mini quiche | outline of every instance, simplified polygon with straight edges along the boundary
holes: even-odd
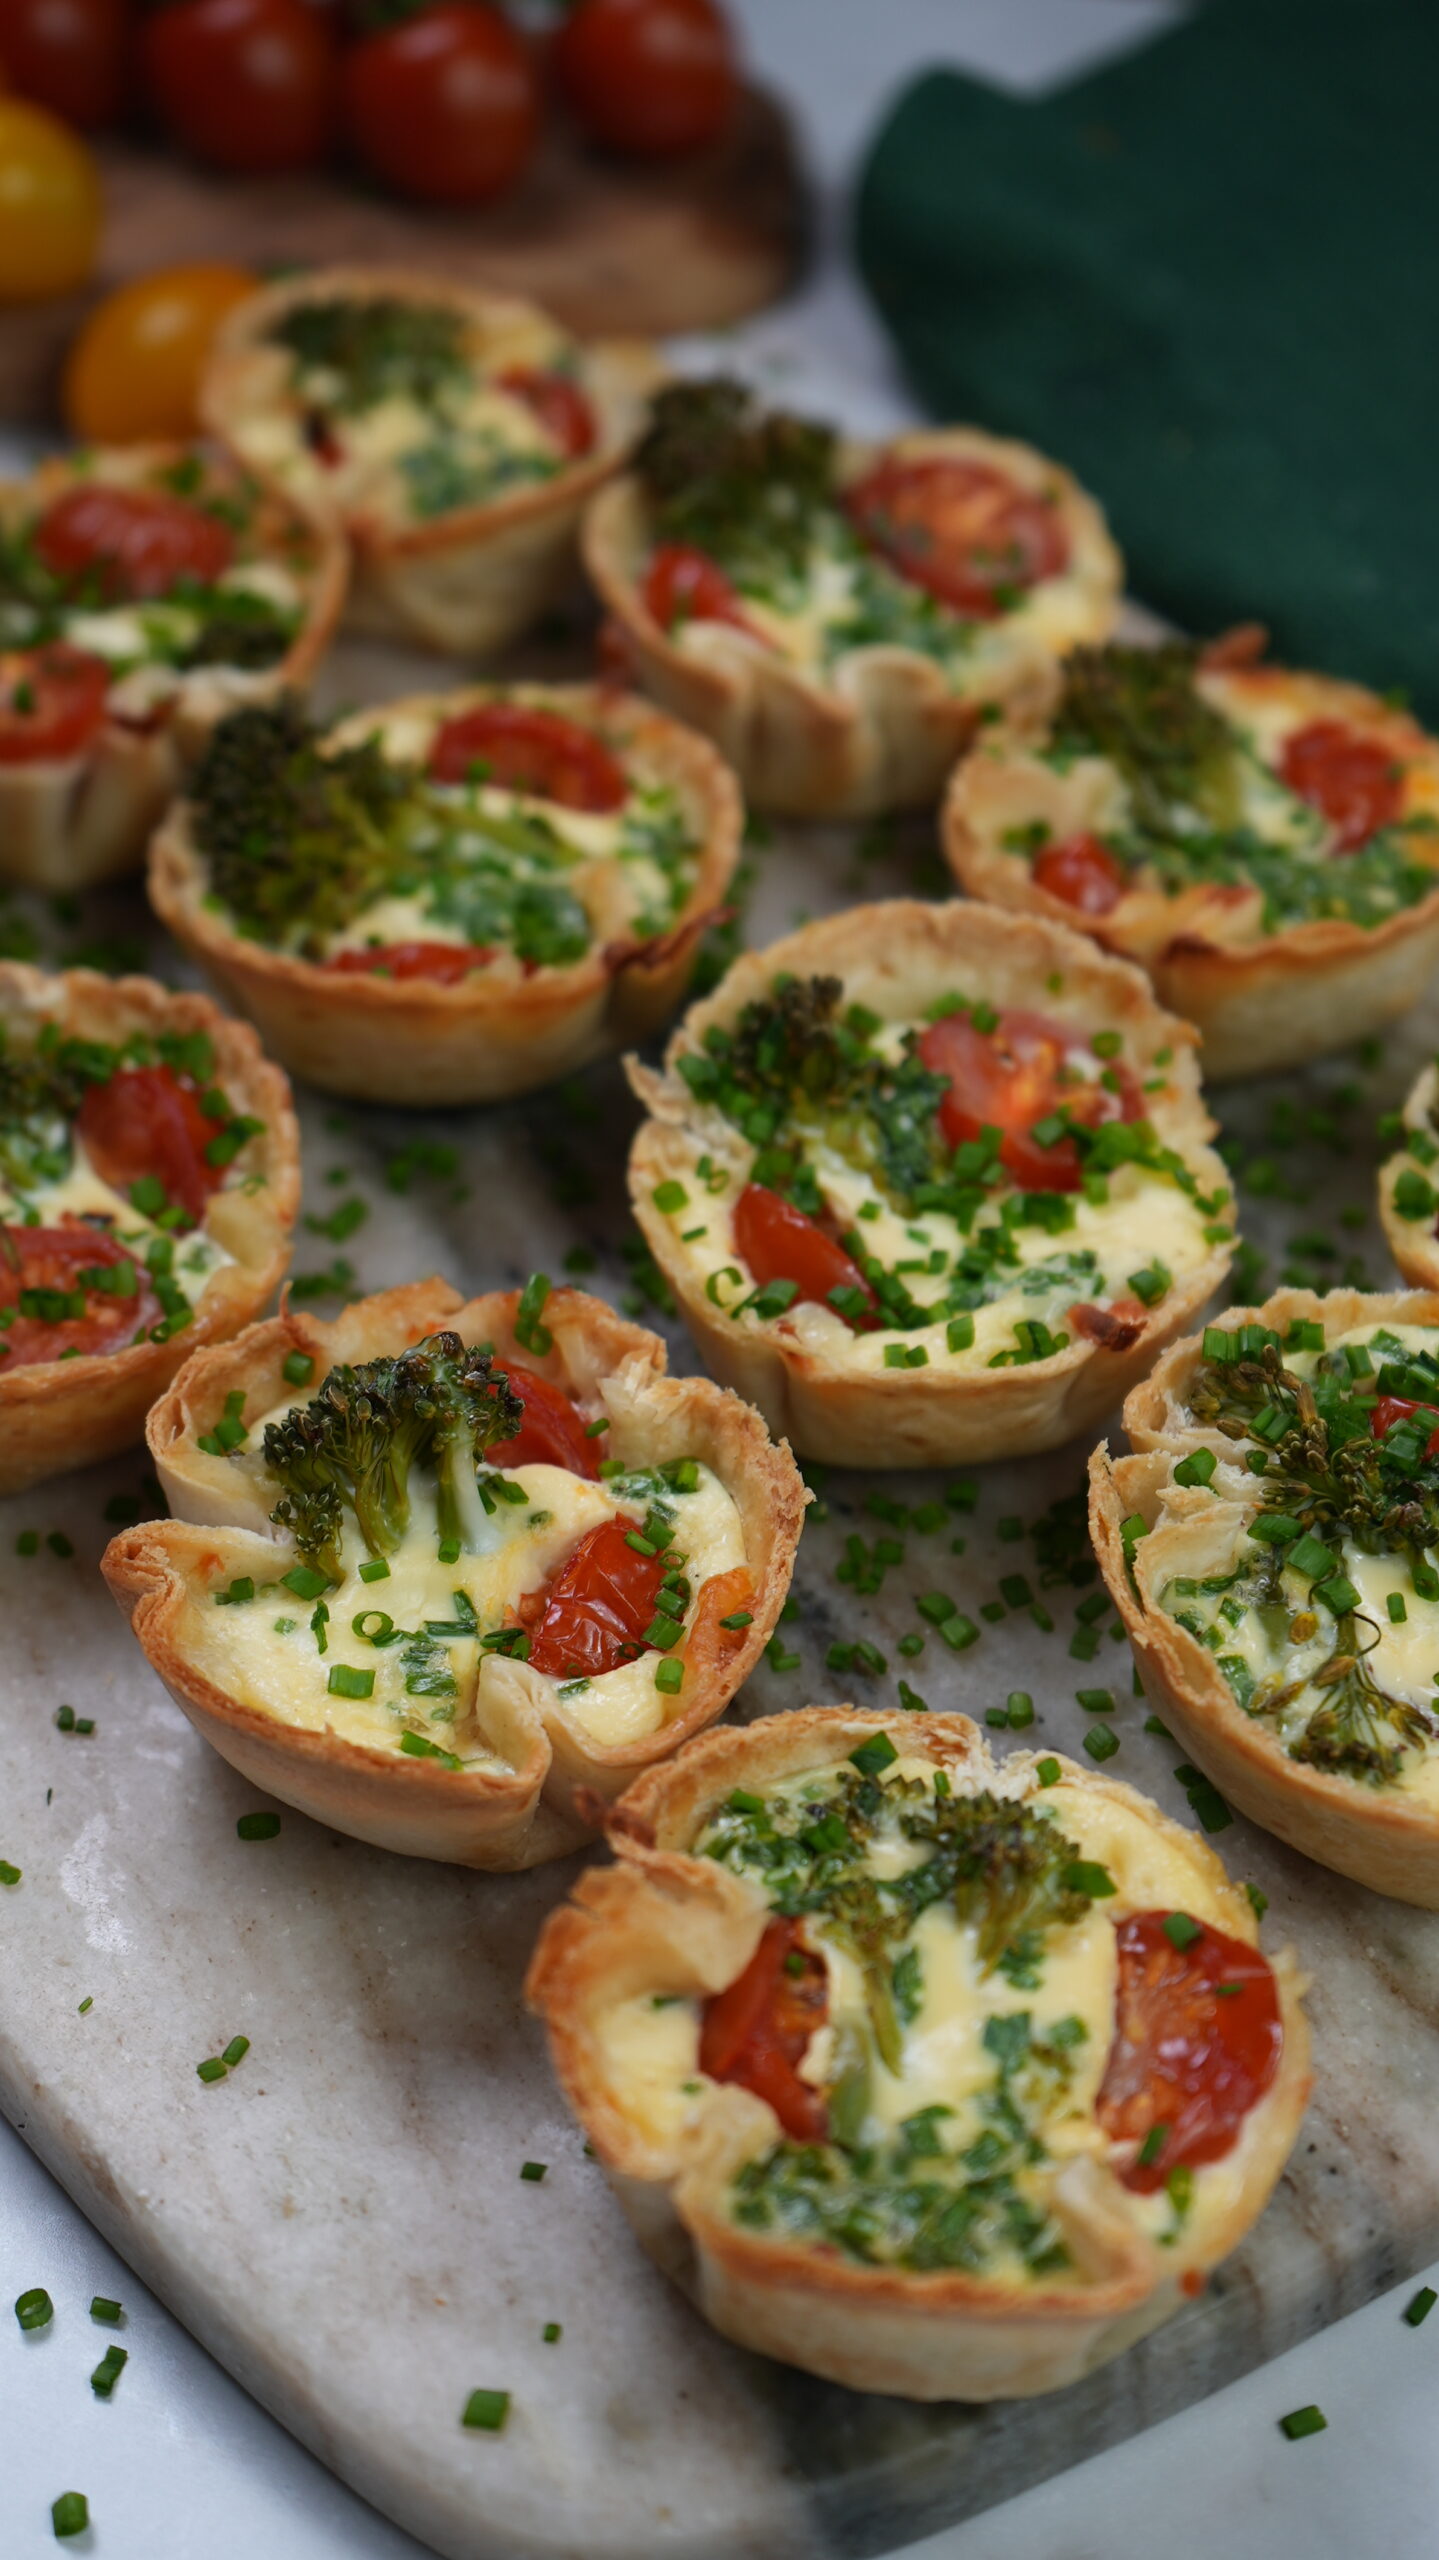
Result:
[[[1207,1846],[1128,1788],[1061,1760],[1018,1753],[998,1765],[962,1716],[890,1717],[820,1707],[709,1735],[634,1786],[610,1818],[617,1866],[589,1870],[543,1931],[526,1988],[548,2028],[560,2082],[646,2247],[728,2338],[852,2388],[929,2399],[1029,2396],[1075,2381],[1167,2318],[1243,2236],[1265,2205],[1290,2153],[1309,2092],[1308,2037],[1292,1958],[1261,1954],[1254,1911]]]
[[[622,648],[659,701],[716,739],[756,806],[802,816],[859,817],[932,803],[980,724],[1003,710],[1049,699],[1057,657],[1080,641],[1102,638],[1113,625],[1122,567],[1098,508],[1067,473],[1030,448],[961,426],[905,435],[879,447],[847,443],[825,425],[760,409],[743,385],[724,378],[672,385],[659,393],[632,472],[596,498],[584,523],[584,557]]]
[[[51,977],[20,963],[0,963],[0,1492],[8,1493],[113,1455],[141,1437],[146,1414],[195,1345],[223,1340],[254,1320],[286,1270],[300,1187],[298,1132],[285,1076],[262,1056],[256,1036],[198,995],[171,993],[146,978],[110,979],[83,969]]]
[[[1373,1032],[1421,995],[1439,963],[1439,745],[1403,713],[1350,683],[1251,662],[1263,635],[1241,631],[1204,652],[1186,642],[1079,649],[1068,662],[1056,706],[987,740],[954,775],[942,822],[947,861],[965,890],[996,903],[1072,923],[1147,969],[1163,1002],[1199,1027],[1206,1075],[1233,1078],[1295,1065]]]
[[[535,622],[574,570],[577,528],[583,506],[625,457],[658,367],[640,346],[579,344],[535,305],[384,267],[320,269],[270,286],[236,306],[220,329],[200,395],[205,421],[262,479],[340,519],[353,550],[351,627],[455,653],[497,651]]]
[[[138,865],[150,832],[210,729],[225,710],[307,682],[331,635],[344,595],[346,560],[339,536],[296,503],[267,493],[225,458],[192,448],[153,446],[79,452],[46,460],[29,479],[0,485],[0,877],[57,893],[83,887]]]
[[[1102,1447],[1091,1464],[1091,1527],[1102,1570],[1128,1631],[1147,1693],[1194,1760],[1243,1813],[1322,1864],[1399,1900],[1439,1909],[1439,1293],[1284,1292],[1173,1347],[1126,1403],[1124,1421],[1134,1454],[1113,1461]]]
[[[1410,1288],[1439,1290],[1439,1183],[1434,1170],[1439,1161],[1439,1060],[1432,1061],[1420,1075],[1400,1111],[1380,1126],[1391,1150],[1379,1171],[1379,1209],[1384,1232],[1397,1268]]]
[[[593,1298],[542,1282],[467,1302],[436,1279],[364,1299],[329,1325],[290,1311],[188,1365],[150,1419],[150,1448],[176,1518],[121,1535],[108,1549],[103,1569],[146,1654],[196,1729],[251,1781],[340,1831],[398,1851],[488,1869],[522,1868],[571,1851],[628,1781],[720,1715],[756,1663],[784,1602],[806,1496],[788,1449],[772,1444],[758,1416],[706,1381],[666,1377],[664,1345]]]
[[[1200,1094],[1191,1029],[1160,1011],[1142,974],[1064,929],[975,904],[897,901],[852,909],[741,958],[680,1026],[660,1075],[631,1062],[631,1081],[651,1114],[636,1136],[629,1171],[634,1212],[708,1365],[808,1456],[860,1467],[939,1464],[1044,1450],[1097,1423],[1223,1281],[1232,1241],[1229,1189]]]
[[[528,1091],[661,1026],[684,998],[704,929],[715,920],[738,857],[743,812],[733,778],[711,746],[639,699],[597,686],[525,687],[407,698],[318,731],[293,701],[237,716],[219,729],[191,789],[151,844],[150,898],[165,924],[296,1074],[346,1097],[403,1104],[476,1102]]]

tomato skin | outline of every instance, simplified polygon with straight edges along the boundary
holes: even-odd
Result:
[[[80,1271],[131,1265],[136,1275],[134,1292],[124,1296],[93,1288],[86,1290],[84,1315],[57,1320],[17,1313],[12,1324],[0,1334],[5,1350],[0,1360],[0,1374],[39,1362],[56,1360],[69,1350],[90,1356],[126,1348],[140,1330],[155,1325],[163,1312],[148,1274],[109,1234],[78,1221],[55,1227],[0,1226],[0,1309],[18,1309],[22,1291],[53,1290],[72,1295]]]
[[[94,266],[103,211],[98,174],[92,154],[68,127],[43,109],[17,98],[0,97],[0,303],[42,300],[71,291],[85,282]]]
[[[188,439],[200,431],[197,404],[199,382],[216,330],[229,310],[256,289],[257,278],[243,268],[204,262],[149,274],[105,297],[88,316],[67,356],[62,386],[62,406],[70,431],[83,441],[107,444]]]
[[[742,630],[755,639],[764,637],[748,619],[737,590],[716,563],[697,547],[672,543],[657,546],[645,575],[641,594],[648,613],[667,632],[687,621],[720,621]]]
[[[991,463],[941,455],[913,458],[889,454],[844,492],[844,508],[862,539],[885,558],[891,568],[953,610],[971,618],[993,619],[1009,608],[1012,597],[1063,571],[1069,560],[1069,538],[1058,512],[1044,496],[1024,489]]]
[[[1098,918],[1110,914],[1128,891],[1128,879],[1123,864],[1098,837],[1086,833],[1049,843],[1037,853],[1031,870],[1035,886],[1082,914]]]
[[[148,94],[172,137],[204,163],[237,174],[270,174],[313,166],[326,152],[333,128],[336,80],[335,50],[317,14],[298,0],[179,0],[147,16],[140,33],[141,62]]]
[[[535,795],[574,810],[603,814],[617,811],[629,796],[629,780],[622,765],[596,733],[544,707],[513,703],[482,704],[445,722],[432,739],[427,768],[432,778],[443,783],[463,783],[477,762],[489,768],[483,778],[499,787]]]
[[[82,132],[101,128],[117,120],[125,101],[129,30],[124,0],[7,0],[0,46],[5,72],[14,90]]]
[[[1087,1125],[1142,1116],[1142,1095],[1126,1069],[1117,1068],[1118,1095],[1097,1082],[1063,1083],[1065,1064],[1084,1052],[1084,1042],[1071,1027],[1037,1012],[1012,1008],[1001,1013],[994,1033],[980,1033],[966,1013],[949,1014],[926,1028],[917,1047],[922,1063],[933,1073],[949,1077],[951,1089],[938,1106],[941,1128],[952,1147],[978,1136],[985,1125],[1004,1132],[998,1159],[1024,1189],[1066,1192],[1080,1187],[1082,1168],[1077,1143],[1067,1135],[1046,1148],[1030,1135],[1033,1125],[1061,1106]]]
[[[1370,1427],[1373,1438],[1384,1438],[1396,1423],[1411,1416],[1421,1408],[1415,1401],[1399,1397],[1383,1395],[1376,1399],[1370,1415]],[[1435,1429],[1427,1445],[1424,1454],[1426,1458],[1439,1455],[1439,1428]]]
[[[817,1223],[775,1191],[751,1181],[740,1194],[733,1214],[735,1246],[758,1286],[779,1278],[798,1282],[802,1302],[825,1304],[834,1287],[859,1288],[870,1312],[854,1320],[857,1330],[873,1330],[878,1320],[875,1294],[855,1262]]]
[[[445,986],[460,984],[494,958],[493,947],[442,942],[417,941],[408,943],[344,949],[330,956],[321,965],[338,974],[382,974],[398,982],[422,980]]]
[[[368,169],[402,194],[424,201],[456,205],[487,203],[517,182],[532,154],[539,122],[538,89],[530,56],[520,37],[498,12],[473,0],[442,0],[411,19],[366,37],[347,51],[341,72],[346,136]]]
[[[1141,2194],[1160,2189],[1174,2169],[1218,2160],[1233,2148],[1248,2112],[1272,2084],[1282,2055],[1283,2031],[1273,1971],[1258,1949],[1208,1926],[1183,1949],[1174,1947],[1163,1926],[1174,1914],[1151,1909],[1117,1923],[1116,2030],[1095,2112],[1112,2140],[1140,2145],[1157,2124],[1170,2128],[1158,2158],[1142,2166],[1137,2157],[1119,2172],[1124,2185]],[[1219,1997],[1216,1984],[1238,1984],[1237,1992]]]
[[[714,0],[579,0],[556,36],[552,56],[555,77],[567,105],[591,140],[616,151],[657,160],[697,150],[719,137],[732,119],[739,91],[738,63],[729,26]]]
[[[69,757],[84,750],[103,725],[111,677],[110,665],[99,656],[56,641],[32,650],[0,654],[0,767]]]
[[[1337,720],[1318,720],[1292,733],[1286,741],[1280,768],[1282,780],[1331,824],[1335,831],[1334,853],[1352,853],[1400,816],[1403,803],[1403,771],[1389,747]]]
[[[564,1392],[524,1366],[508,1361],[506,1371],[512,1392],[520,1398],[525,1410],[522,1428],[514,1438],[491,1448],[488,1462],[503,1469],[538,1463],[555,1465],[589,1480],[598,1480],[601,1449],[601,1439],[587,1437],[583,1416]]]
[[[553,1677],[600,1676],[642,1653],[644,1633],[656,1613],[658,1591],[668,1569],[662,1553],[645,1558],[625,1543],[634,1523],[616,1516],[588,1531],[540,1595],[531,1630],[529,1660],[533,1668]]]
[[[796,1920],[778,1917],[767,1924],[746,1971],[705,2005],[698,2056],[700,2070],[712,2079],[745,2087],[771,2104],[786,2135],[799,2142],[818,2143],[827,2138],[827,2111],[822,2091],[800,2078],[798,2069],[813,2035],[825,2025],[828,2011],[828,1983],[824,1964],[804,1946]]]
[[[79,581],[94,574],[107,602],[153,600],[167,595],[182,577],[213,585],[232,564],[234,535],[223,521],[170,492],[123,487],[95,481],[75,483],[45,509],[32,530],[35,548],[44,565],[61,578]]]
[[[146,1175],[160,1178],[171,1202],[178,1203],[196,1224],[203,1218],[209,1199],[223,1182],[223,1170],[206,1162],[205,1148],[226,1124],[202,1110],[198,1086],[166,1065],[122,1068],[105,1082],[88,1087],[74,1126],[97,1175],[122,1194]]]
[[[597,431],[593,409],[582,387],[567,374],[513,366],[496,377],[497,386],[523,401],[533,412],[543,427],[554,437],[566,459],[578,459],[593,450]]]

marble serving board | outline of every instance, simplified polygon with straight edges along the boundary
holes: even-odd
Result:
[[[235,1821],[261,1804],[172,1707],[124,1631],[96,1571],[111,1522],[148,1504],[141,1454],[0,1506],[0,1855],[24,1873],[0,1898],[0,2105],[108,2239],[238,2379],[344,2479],[449,2560],[862,2560],[985,2507],[1228,2382],[1439,2253],[1439,1920],[1375,1898],[1309,1865],[1236,1818],[1216,1846],[1270,1896],[1269,1943],[1293,1940],[1312,1976],[1317,2092],[1291,2167],[1262,2222],[1200,2301],[1104,2372],[1050,2400],[981,2408],[861,2398],[728,2348],[643,2258],[555,2092],[519,1987],[538,1925],[574,1880],[575,1861],[502,1880],[383,1856],[284,1811],[278,1837],[242,1843]],[[983,1713],[1023,1687],[1036,1701],[1030,1741],[1078,1752],[1086,1722],[1075,1689],[1111,1686],[1121,1775],[1188,1820],[1177,1747],[1145,1733],[1127,1651],[1102,1618],[1096,1658],[1072,1657],[1078,1610],[1093,1587],[1078,1507],[1086,1448],[981,1471],[974,1509],[945,1506],[942,1527],[897,1525],[880,1505],[944,1502],[945,1478],[828,1474],[804,1534],[794,1589],[798,1612],[736,1709],[747,1718],[838,1695],[890,1706],[901,1671],[932,1707]],[[358,1291],[438,1270],[470,1292],[593,1256],[593,1287],[633,1308],[645,1279],[625,1252],[624,1158],[635,1112],[613,1064],[508,1110],[418,1116],[343,1108],[303,1095],[307,1218],[296,1266]],[[1264,1261],[1249,1290],[1287,1275],[1392,1282],[1372,1214],[1374,1124],[1439,1040],[1439,1006],[1372,1051],[1218,1100],[1242,1175],[1243,1231]],[[745,927],[754,942],[863,896],[945,890],[929,828],[759,831]],[[0,942],[57,962],[125,942],[167,976],[179,967],[128,889],[57,910],[19,899],[0,905]],[[971,1652],[898,1656],[920,1590],[946,1586],[984,1629]],[[438,681],[434,665],[348,648],[327,679],[335,703]],[[860,1598],[834,1574],[849,1538],[899,1542],[880,1590]],[[462,2430],[459,2413],[476,2385],[514,2395],[502,2435]],[[826,1650],[863,1635],[886,1668],[837,1679]],[[251,2051],[227,2080],[204,2086],[195,2065],[243,2034]],[[680,1371],[695,1365],[682,1329],[650,1306]],[[92,1736],[56,1729],[62,1702],[96,1720]],[[1004,1605],[999,1580],[1024,1574],[1033,1602]]]

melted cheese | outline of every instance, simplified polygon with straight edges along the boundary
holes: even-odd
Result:
[[[15,1223],[29,1219],[46,1227],[82,1219],[106,1227],[143,1265],[147,1247],[165,1233],[95,1172],[78,1134],[72,1134],[70,1167],[60,1179],[20,1191],[8,1190],[0,1183],[0,1221]],[[193,1306],[198,1300],[213,1273],[235,1259],[205,1225],[174,1236],[173,1276]]]

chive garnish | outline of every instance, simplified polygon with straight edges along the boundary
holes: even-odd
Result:
[[[497,2433],[503,2429],[509,2412],[511,2396],[507,2390],[477,2389],[471,2392],[464,2408],[461,2422],[464,2427]]]
[[[1326,2430],[1327,2421],[1316,2404],[1309,2405],[1281,2417],[1278,2423],[1283,2434],[1290,2440],[1299,2440]]]
[[[91,2388],[96,2397],[107,2400],[112,2396],[116,2382],[128,2361],[128,2351],[113,2344],[106,2349],[100,2362],[90,2375]]]
[[[120,2325],[122,2318],[122,2305],[115,2299],[98,2296],[93,2297],[90,2306],[90,2316],[93,2321],[112,2327]]]
[[[880,1732],[871,1736],[855,1748],[848,1756],[852,1764],[866,1777],[876,1777],[898,1759],[899,1754],[888,1734]]]
[[[522,2182],[537,2183],[542,2182],[546,2175],[548,2164],[527,2160],[522,2166],[519,2174]]]
[[[1420,2289],[1405,2307],[1402,2317],[1409,2326],[1418,2328],[1428,2316],[1439,2297],[1434,2288],[1427,2286]]]
[[[1202,1925],[1183,1912],[1172,1912],[1166,1916],[1161,1925],[1163,1932],[1177,1950],[1184,1951],[1203,1935]]]
[[[37,2287],[22,2293],[16,2300],[14,2306],[15,2316],[22,2331],[34,2331],[49,2325],[54,2315],[54,2306],[47,2290]]]
[[[279,1833],[281,1828],[281,1816],[272,1810],[257,1810],[237,1818],[236,1829],[238,1838],[245,1842],[271,1839]]]
[[[52,2504],[51,2510],[53,2534],[56,2539],[72,2538],[87,2530],[90,2521],[87,2497],[82,2493],[71,2492],[60,2495]]]

